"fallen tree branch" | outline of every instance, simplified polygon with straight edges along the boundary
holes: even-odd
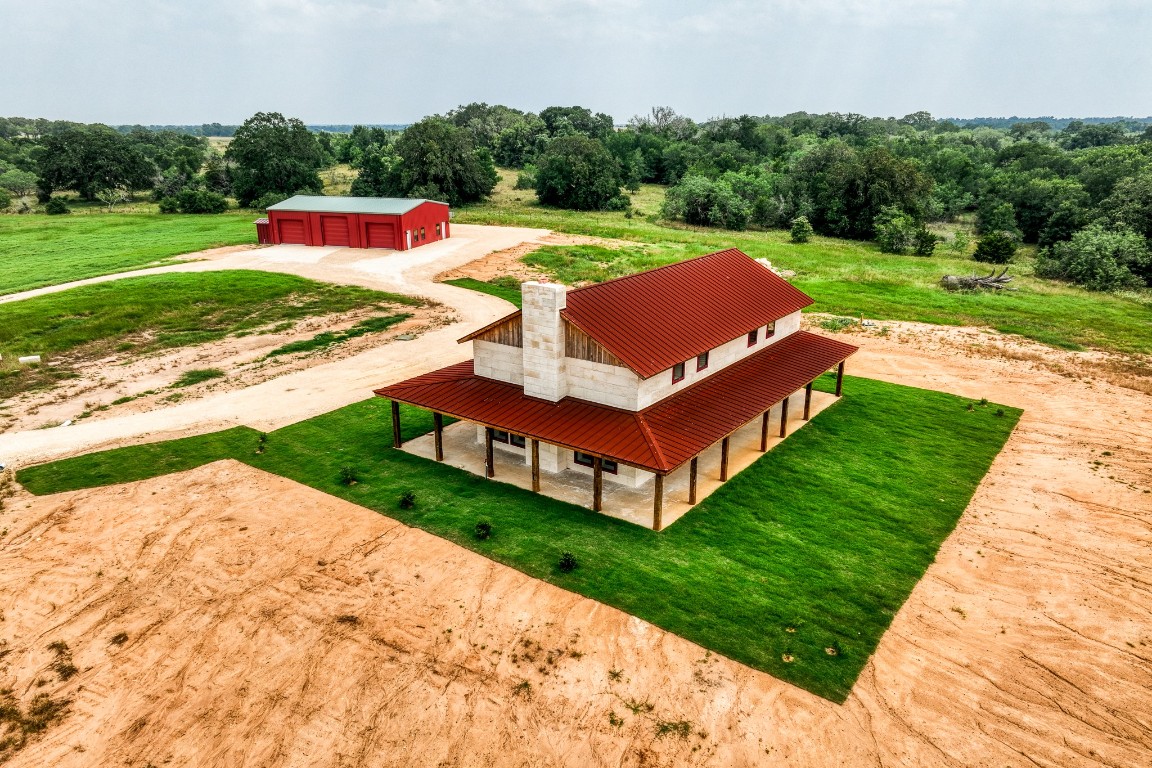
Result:
[[[988,276],[966,276],[946,275],[941,278],[940,285],[945,289],[950,291],[963,290],[989,289],[1000,290],[1016,290],[1018,289],[1005,285],[1014,278],[1006,276],[1007,266],[998,276],[993,270]]]

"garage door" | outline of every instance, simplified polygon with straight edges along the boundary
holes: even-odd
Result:
[[[367,223],[366,228],[367,248],[381,248],[394,249],[396,246],[395,235],[395,225],[391,223]]]
[[[305,244],[305,229],[304,222],[300,220],[279,220],[277,224],[278,228],[279,239],[281,243],[301,244]]]
[[[350,234],[347,216],[320,216],[322,239],[322,244],[333,246],[350,246]]]

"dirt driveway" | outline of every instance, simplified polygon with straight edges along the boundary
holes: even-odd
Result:
[[[255,385],[152,411],[53,428],[0,434],[0,463],[17,465],[133,441],[166,439],[185,434],[208,432],[243,424],[266,431],[364,399],[375,387],[467,359],[471,347],[455,343],[460,337],[511,310],[501,299],[433,281],[438,274],[499,251],[546,237],[548,230],[453,224],[452,238],[403,252],[329,247],[281,246],[246,249],[231,248],[191,255],[201,260],[97,278],[3,297],[12,300],[135,275],[232,269],[251,269],[289,273],[318,280],[428,297],[451,307],[458,322],[421,335],[417,341],[376,347],[357,355],[283,376]]]
[[[1021,406],[1026,414],[953,533],[886,633],[845,705],[836,705],[723,658],[615,610],[536,580],[434,537],[324,494],[228,461],[138,484],[9,502],[0,559],[0,637],[7,641],[0,676],[23,698],[40,691],[74,700],[67,718],[11,762],[13,766],[658,766],[1139,766],[1152,764],[1152,405],[1149,396],[974,349],[979,331],[896,324],[890,337],[863,336],[851,373]],[[65,683],[50,671],[49,642],[67,641],[81,672]]]

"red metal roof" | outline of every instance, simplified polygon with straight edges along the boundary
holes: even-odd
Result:
[[[736,248],[730,249],[570,291],[562,316],[605,347],[642,378],[648,378],[812,304],[814,300]],[[522,314],[517,311],[459,340],[467,342],[492,327]]]
[[[729,249],[568,292],[563,316],[613,353],[643,378],[648,378],[751,331],[812,304],[814,300],[738,249]]]
[[[374,391],[377,395],[587,453],[595,454],[655,472],[669,472],[736,430],[855,352],[858,347],[801,330],[639,412],[632,412],[566,397],[555,404],[525,396],[519,386],[475,376],[471,360]]]

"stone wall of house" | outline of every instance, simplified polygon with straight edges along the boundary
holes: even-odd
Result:
[[[473,340],[474,368],[476,375],[521,386],[524,384],[522,348],[481,340]]]
[[[800,329],[800,311],[776,321],[774,335],[765,339],[765,326],[758,328],[758,343],[748,347],[746,336],[742,336],[709,351],[708,368],[697,372],[695,359],[687,360],[685,366],[685,379],[673,384],[671,368],[648,379],[639,381],[636,399],[636,410],[641,410],[746,357],[757,352]]]

